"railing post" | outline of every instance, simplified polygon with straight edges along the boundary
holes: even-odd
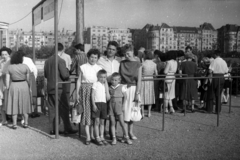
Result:
[[[232,86],[233,78],[230,82],[230,86],[229,95],[229,113],[231,113],[231,108],[232,94]]]
[[[165,78],[163,81],[164,86],[163,84],[163,108],[162,115],[163,113],[162,126],[162,131],[164,131],[165,125],[165,106],[166,108],[165,103]]]
[[[219,125],[219,116],[221,105],[221,100],[220,87],[220,78],[218,78],[218,91],[217,95],[218,93],[218,98],[216,104],[219,104],[214,106],[218,107],[217,108],[217,128]]]

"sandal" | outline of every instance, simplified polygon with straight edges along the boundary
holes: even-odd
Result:
[[[103,144],[103,143],[100,139],[96,139],[96,143],[97,145],[102,146]]]
[[[27,124],[23,124],[23,128],[25,128],[25,129],[29,127]]]
[[[91,142],[91,140],[86,140],[85,143],[85,145],[89,145]]]
[[[103,140],[102,141],[102,142],[104,145],[108,145],[108,143],[105,139]]]
[[[12,129],[16,130],[17,129],[17,125],[13,125],[12,128]]]

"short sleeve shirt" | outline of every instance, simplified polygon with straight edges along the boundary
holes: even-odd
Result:
[[[228,72],[228,69],[227,64],[222,58],[218,57],[212,61],[209,67],[210,70],[212,70],[214,74],[224,74]]]
[[[85,83],[92,83],[97,82],[97,75],[98,71],[102,69],[101,67],[96,64],[94,65],[92,65],[88,63],[81,65],[80,67],[82,74],[82,81],[80,82]]]
[[[106,96],[104,83],[103,85],[102,83],[98,81],[94,83],[93,84],[92,89],[96,90],[95,91],[95,96],[94,98],[95,102],[102,102],[106,103]]]

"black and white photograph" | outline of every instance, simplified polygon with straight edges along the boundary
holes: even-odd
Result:
[[[240,21],[240,0],[0,0],[0,160],[194,160],[240,160]]]

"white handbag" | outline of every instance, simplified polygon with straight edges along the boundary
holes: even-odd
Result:
[[[135,104],[132,108],[131,113],[131,121],[136,122],[141,120],[142,118],[140,104],[141,103],[135,102]]]
[[[72,120],[71,118],[73,124],[74,123],[80,123],[81,121],[81,114],[79,115],[77,114],[77,110],[78,109],[74,108],[72,110]]]

